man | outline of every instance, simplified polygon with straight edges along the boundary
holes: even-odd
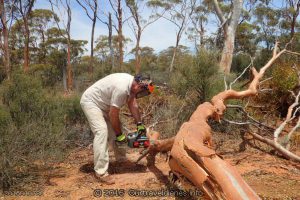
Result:
[[[116,138],[116,143],[126,143],[126,135],[122,131],[119,116],[120,109],[126,102],[137,126],[137,131],[146,133],[146,129],[141,121],[141,117],[138,109],[138,105],[136,99],[150,94],[154,91],[154,86],[149,78],[145,78],[140,75],[133,76],[125,73],[116,73],[107,76],[101,79],[88,88],[82,95],[80,103],[83,110],[88,120],[91,129],[94,135],[93,147],[94,157],[94,168],[96,177],[102,182],[109,184],[114,184],[114,181],[107,171],[109,163],[108,144],[108,136],[112,131]]]

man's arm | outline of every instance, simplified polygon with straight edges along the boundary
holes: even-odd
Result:
[[[141,118],[140,113],[138,108],[138,104],[137,103],[136,98],[132,97],[131,96],[128,102],[128,106],[131,113],[132,114],[136,124],[139,122],[141,122]]]
[[[121,134],[122,133],[121,129],[121,125],[119,117],[119,108],[118,108],[114,106],[110,106],[109,116],[112,127],[115,132],[115,133],[117,136]]]

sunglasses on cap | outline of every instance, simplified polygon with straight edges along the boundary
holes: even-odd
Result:
[[[153,94],[154,89],[154,85],[152,82],[150,83],[147,84],[147,83],[143,85],[142,86],[143,89],[139,92],[136,94],[136,97],[137,99],[140,98],[150,95],[152,92]]]

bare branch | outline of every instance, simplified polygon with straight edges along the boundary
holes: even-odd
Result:
[[[217,0],[213,0],[213,4],[215,8],[216,12],[217,15],[222,25],[223,23],[223,26],[226,22],[226,20],[222,11],[219,6],[219,4]]]
[[[230,82],[230,87],[228,88],[232,89],[232,85],[238,81],[245,73],[252,65],[253,67],[253,59],[250,55],[251,62],[250,63],[243,71],[231,84]]]
[[[237,105],[233,105],[227,104],[226,107],[229,108],[233,108],[241,110],[247,118],[254,122],[260,126],[262,126],[272,131],[273,131],[275,130],[276,129],[268,125],[261,122],[260,122],[253,117],[248,114],[250,113],[246,112],[246,110],[241,106]],[[248,122],[252,124],[254,123]]]
[[[56,23],[61,36],[65,38],[66,39],[68,38],[64,35],[66,34],[63,34],[62,29],[61,29],[59,24],[58,19],[54,18]],[[56,8],[58,8],[58,4],[56,4],[52,1],[54,0],[49,0],[51,7],[52,12],[55,13],[54,11],[54,9],[55,11],[54,6],[56,6]]]
[[[274,78],[272,77],[268,77],[270,78],[267,78],[259,82],[260,85],[264,83],[265,82],[269,81],[270,80]]]
[[[286,147],[289,151],[290,147],[290,141],[293,134],[300,126],[300,118],[299,116],[297,124],[293,127],[293,128],[288,134],[287,139],[287,143]]]
[[[90,20],[94,20],[93,19],[90,15],[86,7],[87,6],[85,6],[78,0],[76,0],[79,5],[85,10],[86,14],[89,18]]]

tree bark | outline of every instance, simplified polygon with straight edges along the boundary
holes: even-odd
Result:
[[[25,73],[26,71],[26,74],[29,70],[29,62],[30,64],[29,55],[29,44],[30,32],[28,24],[28,18],[26,17],[23,18],[24,24],[24,29],[25,27],[24,33],[25,37],[24,48],[24,62],[23,67]]]
[[[173,51],[172,58],[170,66],[170,70],[168,71],[172,72],[173,71],[175,59],[176,55],[177,47],[174,47]]]
[[[149,147],[148,152],[152,150],[156,153],[162,151],[169,150],[172,144],[169,165],[174,175],[180,180],[184,180],[182,177],[186,178],[198,188],[203,190],[211,199],[260,199],[256,193],[251,189],[234,168],[220,158],[212,148],[212,141],[211,128],[208,123],[209,117],[219,122],[226,109],[225,101],[231,99],[240,99],[246,97],[257,95],[259,82],[265,73],[280,56],[285,53],[294,54],[300,56],[300,53],[292,52],[285,49],[278,51],[278,43],[276,43],[273,52],[272,58],[258,71],[253,66],[252,71],[253,78],[248,88],[243,91],[237,91],[229,89],[219,93],[212,98],[210,102],[205,102],[201,104],[191,116],[189,120],[182,125],[175,137],[166,142],[164,142],[162,146],[154,145],[159,142],[157,134],[154,138],[147,136],[154,141],[150,142],[151,146]],[[285,156],[285,157],[300,162],[300,157],[288,151],[276,142],[267,139],[257,134],[253,134],[257,139],[270,145]]]
[[[24,25],[24,35],[25,39],[24,43],[24,59],[23,68],[24,72],[28,72],[29,68],[30,59],[29,52],[30,32],[28,23],[28,19],[33,7],[35,0],[28,0],[24,5],[22,1],[23,0],[20,0],[18,9],[22,17]]]
[[[123,36],[122,27],[123,23],[122,18],[122,13],[121,0],[118,0],[118,10],[117,8],[118,12],[118,35],[119,51],[119,68],[121,69],[123,65],[123,56],[124,58],[123,51]]]
[[[73,89],[73,72],[71,62],[71,45],[70,38],[68,39],[67,60],[67,88],[68,92],[72,91]]]
[[[112,44],[112,20],[111,13],[109,13],[109,18],[108,29],[109,31],[108,40],[110,51],[111,64],[111,68],[113,69],[115,68],[114,61],[114,50]]]
[[[138,24],[138,31],[136,44],[135,51],[135,59],[136,57],[135,64],[136,74],[139,74],[141,70],[141,54],[140,56],[141,52],[140,47],[141,31],[141,28]]]
[[[298,0],[297,2],[289,1],[290,6],[294,8],[294,11],[292,15],[291,27],[290,38],[293,38],[295,33],[295,27],[297,22],[297,18],[299,14],[300,5],[300,1]]]
[[[42,55],[40,59],[41,62],[45,64],[46,64],[46,59],[47,49],[45,47],[45,34],[43,28],[44,27],[38,27],[40,28],[39,32],[41,33],[42,39]]]
[[[217,15],[222,25],[222,27],[224,31],[224,44],[222,52],[222,55],[220,63],[220,71],[224,72],[225,74],[229,74],[230,72],[232,61],[234,49],[234,43],[237,25],[238,25],[239,18],[241,14],[243,6],[243,0],[235,0],[233,1],[233,5],[232,14],[230,18],[226,20],[220,8],[217,0],[213,0],[214,5],[216,12]]]
[[[72,91],[73,89],[73,72],[71,62],[71,21],[72,17],[70,5],[70,1],[68,0],[66,0],[67,11],[68,17],[67,26],[66,31],[67,29],[67,49],[68,47],[67,54],[67,84],[68,92]]]
[[[93,73],[94,53],[94,33],[96,21],[97,20],[93,21],[92,27],[91,40],[91,51],[90,60],[91,58],[89,68],[89,73],[91,74]]]
[[[179,44],[179,42],[181,38],[181,34],[182,26],[177,34],[176,40],[176,44],[173,50],[173,53],[171,62],[169,70],[171,73],[174,69],[174,64],[177,51]]]
[[[222,51],[222,55],[220,63],[220,68],[222,72],[226,72],[224,73],[229,75],[232,62],[233,54],[234,50],[234,46],[235,34],[231,28],[230,26],[227,31],[226,38],[225,36],[224,46]]]
[[[68,64],[67,63],[64,63],[63,67],[62,65],[62,73],[63,77],[62,78],[63,86],[65,94],[66,94],[68,90],[67,83],[67,69],[66,71],[67,66],[64,64]]]
[[[92,74],[93,74],[94,57],[94,36],[95,28],[97,17],[98,5],[97,0],[94,0],[94,8],[93,17],[92,24],[91,41],[91,56],[90,56],[91,58],[89,68],[89,73]]]
[[[6,78],[9,80],[11,77],[11,73],[10,56],[10,52],[8,40],[9,38],[9,32],[7,27],[7,23],[5,7],[4,0],[0,0],[0,5],[1,21],[2,25],[3,39],[3,61],[5,68]]]
[[[176,55],[180,40],[184,30],[185,30],[187,21],[186,22],[187,15],[191,15],[193,11],[193,9],[190,9],[192,10],[188,13],[185,11],[184,15],[182,15],[181,23],[179,24],[172,22],[179,28],[177,33],[176,36],[176,43],[175,48],[174,48],[171,62],[169,70],[171,72],[173,71],[175,59]],[[186,0],[184,3],[186,4]],[[181,14],[183,13],[178,13]]]

